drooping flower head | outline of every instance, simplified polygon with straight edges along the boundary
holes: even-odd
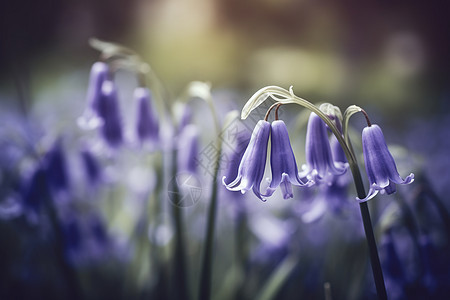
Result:
[[[303,166],[303,170],[300,175],[302,177],[306,177],[313,180],[318,183],[324,183],[331,184],[334,176],[342,175],[346,171],[347,167],[345,163],[333,160],[326,124],[321,118],[314,113],[311,113],[308,123],[307,130],[305,150],[307,164]]]
[[[137,87],[134,92],[134,98],[136,99],[138,108],[137,115],[138,113],[136,129],[138,138],[142,142],[146,140],[149,140],[153,142],[157,141],[159,137],[159,125],[151,100],[151,93],[148,88],[142,87]]]
[[[102,120],[98,113],[99,113],[99,103],[102,93],[102,87],[104,82],[107,78],[109,70],[109,68],[107,64],[103,62],[97,62],[92,65],[91,69],[88,89],[87,94],[87,106],[82,116],[78,119],[78,123],[80,127],[87,129],[91,129],[96,128],[102,124]]]
[[[298,170],[294,154],[290,142],[287,128],[283,120],[275,120],[271,125],[271,156],[270,160],[271,164],[272,178],[269,186],[264,197],[268,197],[272,195],[278,186],[280,186],[284,199],[288,199],[293,197],[292,187],[291,184],[299,186],[311,185],[313,182],[305,182],[299,177]]]
[[[391,194],[395,192],[396,188],[395,184],[411,184],[414,180],[414,174],[412,173],[404,179],[401,178],[399,174],[394,160],[386,144],[384,136],[380,127],[374,123],[369,126],[364,128],[362,134],[362,141],[365,166],[367,174],[370,184],[370,188],[367,196],[359,201],[367,201],[376,196],[380,190],[383,193]]]
[[[101,91],[101,95],[99,99],[98,108],[98,115],[102,118],[103,122],[101,130],[103,136],[106,141],[110,146],[115,147],[119,146],[122,142],[123,138],[121,118],[119,112],[119,106],[117,92],[116,87],[114,82],[110,80],[103,81],[103,83]]]
[[[264,174],[265,166],[267,155],[267,147],[271,128],[270,123],[264,120],[260,120],[256,125],[249,143],[240,163],[237,176],[233,181],[228,184],[225,182],[228,182],[225,175],[222,180],[227,189],[233,191],[240,191],[244,193],[251,189],[252,189],[255,195],[262,200],[265,200],[264,196],[260,194],[260,187]]]

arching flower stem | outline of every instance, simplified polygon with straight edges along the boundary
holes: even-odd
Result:
[[[364,116],[366,120],[368,127],[371,127],[372,125],[372,124],[367,113],[366,113],[364,109],[361,109],[360,111]]]
[[[279,107],[284,103],[280,103],[279,102],[275,103],[268,109],[264,118],[264,121],[268,121],[269,116],[272,110],[276,107],[275,114],[275,120],[278,120],[278,113]]]
[[[257,108],[258,106],[270,97],[279,103],[284,104],[289,104],[293,103],[302,106],[318,115],[328,126],[339,142],[347,158],[354,181],[358,197],[364,200],[366,194],[360,171],[357,162],[356,157],[350,145],[347,130],[349,117],[355,113],[363,110],[356,106],[352,106],[350,111],[344,113],[344,138],[330,118],[315,105],[308,101],[295,95],[291,86],[289,90],[276,86],[267,86],[257,91],[247,102],[242,109],[241,118],[246,119],[253,109]],[[369,210],[366,202],[361,202],[360,207],[366,238],[368,245],[373,274],[376,288],[379,299],[387,299],[386,290],[382,271],[377,249],[376,241],[374,235]]]

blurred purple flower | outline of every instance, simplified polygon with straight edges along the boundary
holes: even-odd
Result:
[[[178,132],[181,132],[187,125],[191,123],[193,114],[191,109],[189,105],[186,104],[176,103],[174,108],[175,112],[175,113],[178,117]]]
[[[146,140],[150,140],[152,142],[157,142],[159,137],[159,125],[151,100],[151,93],[148,88],[142,87],[137,87],[134,92],[134,97],[137,101],[138,108],[137,115],[137,135],[140,141],[143,142]]]
[[[405,295],[404,287],[406,283],[406,279],[404,267],[397,250],[394,241],[392,234],[388,231],[383,238],[382,242],[380,246],[380,256],[383,269],[385,277],[386,287],[389,294],[390,298],[395,299],[404,299]]]
[[[438,299],[444,299],[449,295],[450,289],[450,259],[448,255],[449,251],[449,244],[442,244],[438,246],[437,243],[433,242],[431,236],[428,234],[424,234],[420,239],[421,256],[424,266],[424,274],[421,278],[425,287],[430,295],[429,298]]]
[[[108,234],[101,218],[97,213],[92,212],[87,215],[73,211],[66,216],[61,223],[64,242],[64,249],[67,257],[74,265],[82,265],[89,264],[96,261],[100,261],[111,258],[111,255],[121,255],[116,244],[112,243],[112,239]]]
[[[291,184],[299,186],[309,186],[313,184],[311,181],[305,182],[299,177],[298,170],[294,154],[291,146],[287,129],[283,120],[275,120],[271,126],[271,164],[272,178],[269,186],[266,191],[265,197],[271,196],[275,191],[278,186],[280,186],[284,199],[288,199],[293,197],[292,187]]]
[[[191,124],[186,126],[181,132],[178,138],[177,164],[177,169],[179,173],[184,172],[190,173],[192,174],[196,173],[197,169],[198,162],[197,157],[199,152],[198,147],[198,131],[196,126]]]
[[[326,186],[322,190],[323,196],[327,201],[330,206],[331,210],[335,213],[342,213],[350,204],[349,200],[350,198],[348,192],[348,185],[352,180],[350,174],[343,174],[342,176],[334,177],[331,184]],[[333,134],[330,138],[330,144],[333,160],[337,163],[343,164],[347,163],[347,159],[343,150],[341,146],[336,137]]]
[[[34,215],[38,213],[40,209],[43,204],[42,202],[44,198],[48,196],[48,188],[46,174],[45,170],[39,164],[36,169],[32,173],[29,179],[26,181],[22,190],[22,194],[23,204],[26,211]]]
[[[105,80],[108,78],[109,68],[107,64],[103,62],[95,62],[91,68],[89,83],[87,94],[87,106],[82,116],[78,120],[78,125],[83,128],[88,129],[92,129],[97,127],[101,125],[102,121],[101,116],[99,116],[99,105],[100,99],[102,95],[102,86]]]
[[[318,183],[324,183],[331,184],[334,177],[345,173],[347,169],[347,165],[345,163],[337,161],[333,161],[333,158],[327,131],[326,123],[319,117],[315,113],[311,113],[308,123],[307,130],[305,151],[307,164],[303,165],[303,170],[300,174],[301,177],[306,177]]]
[[[82,246],[82,236],[81,232],[80,225],[75,217],[70,217],[65,219],[65,221],[61,223],[62,225],[62,230],[64,241],[65,254],[68,259],[73,259],[79,252]]]
[[[98,101],[98,113],[103,121],[103,125],[101,129],[102,134],[104,138],[109,145],[113,147],[117,147],[121,144],[123,139],[121,119],[119,111],[119,106],[117,92],[116,87],[114,81],[107,80],[103,82],[101,91],[101,95]]]
[[[45,160],[46,164],[45,167],[47,175],[49,187],[51,188],[52,192],[67,192],[70,188],[68,171],[67,166],[66,158],[62,147],[62,143],[60,139],[58,139],[53,146],[46,155]]]
[[[246,149],[239,166],[237,176],[233,181],[228,184],[225,182],[228,182],[225,176],[223,177],[222,181],[228,190],[233,191],[240,191],[244,193],[249,190],[253,189],[254,194],[259,198],[265,202],[265,198],[260,194],[260,185],[264,175],[265,166],[267,155],[267,148],[271,127],[269,122],[262,120],[260,120],[255,127],[247,149]]]
[[[99,165],[93,154],[86,148],[83,148],[80,153],[82,161],[88,181],[89,184],[94,185],[100,181],[101,179],[101,170]]]
[[[401,178],[397,170],[395,162],[386,144],[384,136],[380,127],[373,123],[372,125],[364,128],[362,134],[362,141],[365,166],[368,178],[371,186],[368,195],[363,199],[357,199],[361,201],[368,201],[377,195],[380,190],[383,193],[391,194],[395,192],[396,188],[395,184],[411,184],[414,180],[414,174],[412,173],[404,179]]]

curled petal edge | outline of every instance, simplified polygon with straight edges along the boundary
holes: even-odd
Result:
[[[409,184],[413,182],[415,177],[413,173],[411,173],[404,179],[402,179],[399,175],[398,178],[392,179],[391,179],[394,183],[399,184]]]
[[[356,200],[360,203],[366,202],[370,200],[376,196],[379,193],[380,189],[375,183],[369,190],[368,194],[367,195],[364,199],[360,199],[359,197],[356,197]]]
[[[260,191],[257,189],[255,185],[248,187],[244,184],[242,182],[242,176],[238,176],[234,181],[228,184],[225,183],[226,176],[223,176],[222,181],[223,184],[228,190],[233,191],[239,191],[243,194],[244,194],[251,189],[252,189],[254,193],[258,198],[264,202],[267,200],[265,195],[261,195]]]
[[[398,184],[409,184],[413,182],[414,182],[414,174],[412,173],[409,175],[404,179],[403,180],[400,176],[395,180],[389,180],[388,179],[387,184],[383,184],[383,186],[378,185],[374,183],[370,188],[368,193],[366,197],[363,199],[356,197],[356,199],[359,203],[366,202],[370,200],[376,196],[379,192],[384,190],[385,188],[389,186],[391,182]]]

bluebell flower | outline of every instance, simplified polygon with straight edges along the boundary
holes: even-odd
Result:
[[[225,176],[223,177],[222,181],[228,190],[235,191],[240,191],[244,193],[251,189],[252,189],[255,195],[262,200],[266,200],[260,192],[260,187],[264,174],[265,166],[267,155],[267,149],[271,127],[270,123],[264,120],[260,120],[253,131],[251,139],[239,165],[237,177],[233,181],[228,184],[225,182],[228,182]]]
[[[97,161],[91,152],[86,148],[83,148],[80,153],[82,161],[88,181],[89,183],[94,185],[101,180],[101,169]]]
[[[305,183],[299,176],[298,170],[295,158],[290,142],[287,128],[283,120],[275,120],[271,126],[271,154],[270,158],[272,177],[270,184],[266,191],[265,197],[271,196],[275,191],[278,186],[280,186],[284,199],[288,199],[293,197],[292,187],[291,184],[299,186],[310,186],[313,182],[309,181]]]
[[[103,62],[95,62],[91,68],[89,83],[87,94],[87,106],[82,116],[78,119],[78,123],[80,127],[87,129],[91,129],[96,128],[102,124],[102,120],[99,114],[99,102],[101,97],[102,91],[102,86],[105,80],[108,78],[109,68],[107,64]]]
[[[109,145],[113,147],[119,146],[122,142],[123,138],[121,118],[119,112],[119,106],[117,92],[114,82],[110,80],[103,81],[103,83],[98,105],[98,115],[102,118],[103,122],[101,129],[102,134],[104,138]]]
[[[331,135],[330,140],[330,145],[332,156],[334,161],[339,164],[343,164],[347,163],[347,158],[342,147],[337,139],[334,135]]]
[[[347,173],[333,178],[331,184],[324,187],[322,191],[324,199],[326,199],[331,209],[335,213],[341,213],[345,211],[349,206],[351,197],[349,197],[348,190],[348,186],[352,179],[351,178],[350,174]],[[333,159],[336,163],[345,164],[347,163],[347,159],[341,145],[340,144],[337,139],[333,134],[330,138],[330,145]]]
[[[198,145],[198,131],[195,125],[191,124],[184,127],[178,138],[177,164],[177,168],[178,172],[186,172],[192,174],[196,173],[198,163],[197,158],[199,152]]]
[[[395,192],[396,188],[395,184],[411,184],[414,180],[414,174],[412,173],[404,179],[401,178],[397,170],[395,162],[386,144],[384,136],[380,127],[374,123],[372,125],[364,128],[362,134],[362,141],[365,166],[367,174],[370,184],[370,188],[367,196],[359,201],[368,201],[377,195],[380,190],[383,193],[391,194]]]
[[[136,128],[138,137],[141,142],[148,140],[154,142],[158,141],[159,135],[159,125],[151,100],[151,93],[148,88],[142,87],[137,87],[134,92],[134,96],[137,101],[138,108],[137,113],[137,124]]]
[[[331,184],[334,177],[344,174],[347,169],[347,164],[343,162],[335,161],[333,159],[328,136],[326,124],[321,118],[314,113],[311,113],[308,123],[307,130],[305,150],[306,160],[306,165],[303,165],[303,170],[300,174],[301,177],[306,177],[318,183],[324,183]]]
[[[40,210],[42,205],[45,198],[49,196],[46,172],[45,169],[38,165],[31,175],[30,178],[26,181],[22,190],[22,196],[24,207],[31,215],[28,216],[34,217]]]
[[[46,164],[45,167],[47,175],[48,181],[49,186],[53,192],[61,192],[68,191],[70,187],[70,183],[65,154],[64,154],[61,140],[57,140],[54,145],[49,151],[46,155],[45,160]]]

